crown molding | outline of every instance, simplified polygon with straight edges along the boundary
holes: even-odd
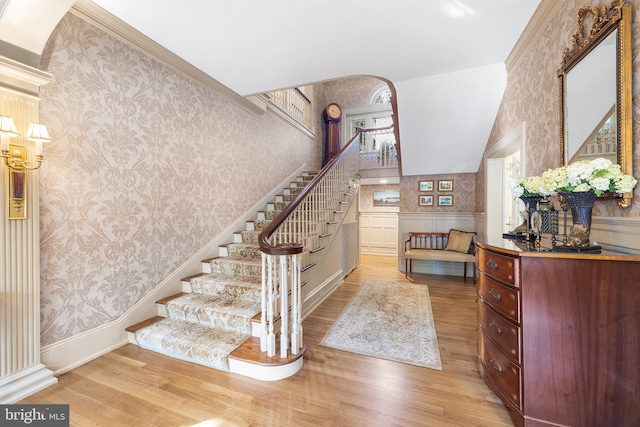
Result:
[[[186,61],[99,6],[89,0],[77,0],[70,12],[130,46],[142,52],[210,89],[222,97],[255,115],[265,112],[260,107],[250,100],[240,95],[201,70]]]
[[[507,74],[509,74],[512,69],[517,66],[531,45],[537,41],[553,19],[565,5],[565,1],[551,0],[542,0],[533,15],[531,19],[525,28],[505,62]]]
[[[46,72],[7,57],[0,55],[0,87],[39,99],[39,91],[40,87],[49,83],[53,75]]]

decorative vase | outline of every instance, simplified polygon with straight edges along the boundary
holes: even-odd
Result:
[[[572,212],[572,226],[567,239],[566,245],[576,247],[586,247],[590,244],[589,239],[592,216],[592,211],[597,195],[592,191],[576,192],[560,193],[567,203]]]

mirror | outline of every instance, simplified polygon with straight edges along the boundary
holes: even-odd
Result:
[[[578,160],[590,160],[601,156],[621,165],[623,172],[633,175],[632,138],[632,87],[631,7],[622,0],[614,0],[610,7],[584,7],[579,10],[577,30],[572,37],[572,46],[564,52],[562,67],[558,73],[560,88],[560,144],[561,164],[565,165]],[[618,204],[623,207],[629,206],[633,193],[618,196]]]

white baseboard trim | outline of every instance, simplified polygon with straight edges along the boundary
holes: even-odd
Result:
[[[28,368],[5,377],[0,382],[0,404],[12,404],[17,402],[28,396],[58,382],[53,372],[42,364],[38,364]]]
[[[54,372],[56,376],[82,365],[92,360],[118,348],[128,343],[128,338],[125,329],[129,324],[125,321],[119,320],[102,326],[55,343],[44,348],[41,352],[41,361]]]
[[[326,300],[326,298],[342,284],[344,280],[344,273],[341,268],[332,275],[308,295],[303,302],[303,306],[301,316],[303,320],[316,309],[320,304]]]

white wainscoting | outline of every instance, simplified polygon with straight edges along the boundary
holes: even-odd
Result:
[[[618,253],[635,256],[640,256],[640,218],[636,217],[593,217],[592,221],[590,238],[591,242],[602,246],[604,250],[611,251]],[[567,222],[571,225],[571,218]]]
[[[360,249],[362,254],[370,254],[379,255],[396,256],[398,252],[398,213],[394,212],[360,212]]]
[[[451,213],[441,212],[426,212],[422,213],[398,213],[398,231],[397,240],[398,250],[397,254],[398,258],[398,270],[405,272],[404,243],[408,238],[409,232],[433,231],[438,232],[447,232],[452,229],[479,232],[477,225],[484,218],[482,214],[478,214],[469,212],[455,212]],[[413,272],[451,275],[460,276],[464,276],[464,265],[461,263],[438,261],[419,261],[413,260]],[[472,277],[472,273],[470,265],[468,265],[467,277]]]

